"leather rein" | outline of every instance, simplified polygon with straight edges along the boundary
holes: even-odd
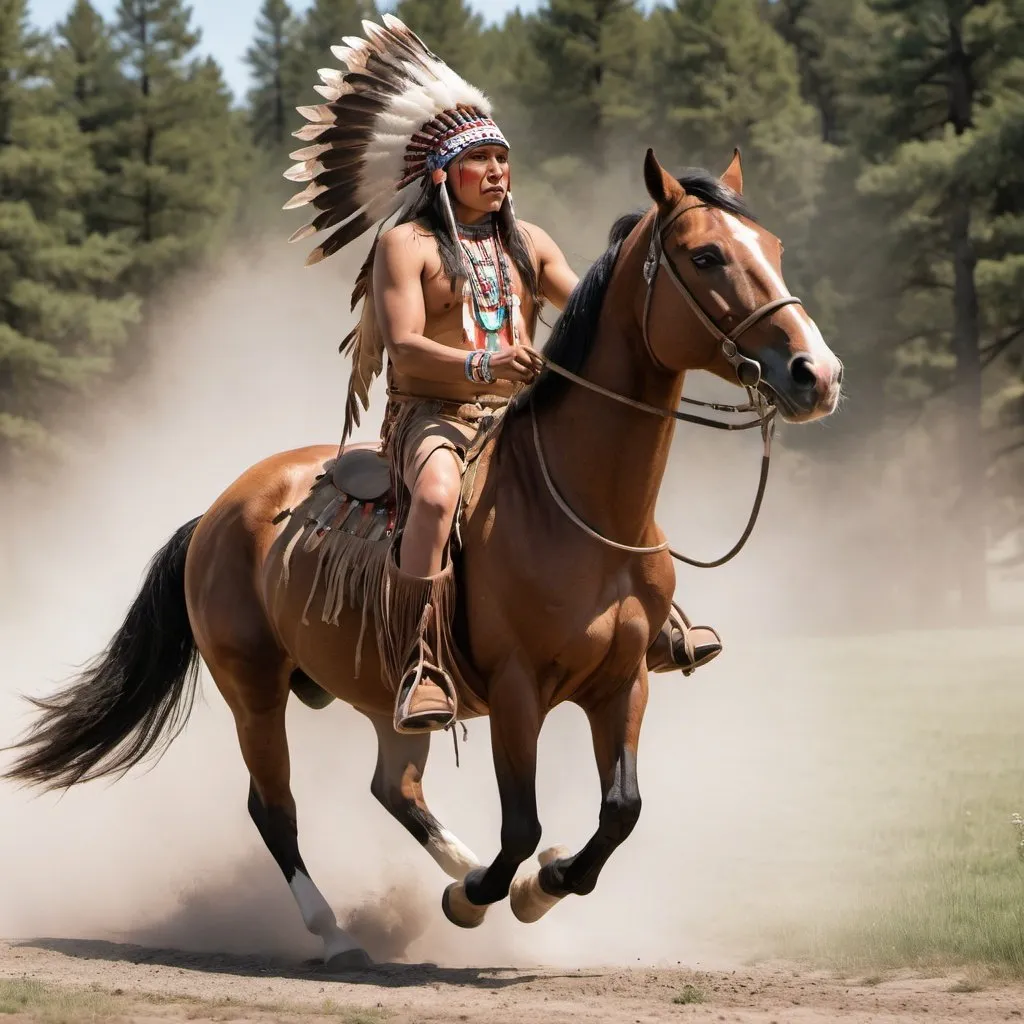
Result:
[[[700,561],[673,549],[667,540],[658,545],[646,547],[630,546],[609,539],[592,528],[575,513],[558,490],[551,477],[542,447],[533,402],[530,406],[534,444],[543,477],[552,498],[567,517],[587,535],[611,548],[633,554],[654,554],[667,550],[673,558],[695,567],[711,568],[723,565],[740,552],[751,534],[759,514],[766,488],[777,407],[759,389],[764,385],[760,363],[740,352],[737,341],[744,333],[777,310],[791,304],[802,304],[800,299],[791,295],[773,299],[758,308],[727,334],[707,314],[664,249],[664,234],[687,211],[711,206],[702,202],[685,205],[685,198],[672,212],[662,227],[656,215],[643,271],[647,286],[642,324],[643,341],[648,355],[657,367],[669,370],[654,353],[649,336],[649,320],[653,293],[659,270],[663,269],[717,343],[724,358],[735,368],[738,382],[747,390],[748,402],[742,405],[726,405],[681,397],[681,402],[719,412],[734,413],[757,413],[757,417],[739,423],[727,422],[674,409],[667,409],[624,396],[571,372],[538,353],[547,368],[574,383],[617,402],[649,414],[724,430],[744,430],[759,426],[762,434],[763,450],[758,487],[750,515],[740,538],[726,554],[712,561]]]

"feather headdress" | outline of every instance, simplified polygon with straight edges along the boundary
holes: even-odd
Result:
[[[390,216],[410,214],[421,201],[428,183],[443,181],[445,166],[467,149],[490,143],[509,146],[492,117],[490,100],[442,61],[397,16],[383,14],[383,27],[369,21],[361,22],[366,38],[347,36],[330,50],[348,70],[319,69],[320,85],[313,86],[327,103],[296,108],[309,123],[292,134],[310,145],[289,154],[297,162],[283,174],[287,180],[309,183],[283,206],[285,210],[311,205],[319,212],[288,240],[296,243],[331,227],[335,231],[308,254],[306,265],[318,264]],[[355,327],[341,343],[340,352],[351,355],[353,365],[349,383],[342,447],[353,425],[360,422],[359,407],[369,409],[369,389],[383,365],[384,345],[376,319],[370,284],[375,243],[356,277],[350,308],[363,301],[363,310]]]
[[[306,265],[316,264],[344,247],[379,221],[414,208],[429,177],[466,149],[488,143],[509,145],[491,116],[491,106],[487,97],[444,63],[400,19],[385,13],[383,27],[366,20],[362,25],[367,38],[343,37],[344,45],[330,48],[349,70],[320,69],[322,84],[315,87],[328,103],[296,108],[310,123],[292,134],[311,144],[290,154],[295,163],[284,175],[288,180],[310,183],[284,205],[285,210],[311,205],[320,212],[288,240],[299,241],[332,227],[336,230],[310,253]]]

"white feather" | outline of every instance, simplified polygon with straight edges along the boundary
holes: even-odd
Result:
[[[331,123],[306,125],[292,132],[291,135],[303,141],[313,141],[329,129],[336,126],[333,121]]]
[[[300,241],[318,233],[312,224],[307,224],[296,230],[288,239],[289,244]]]
[[[380,45],[382,43],[386,45],[388,38],[386,32],[373,22],[365,19],[361,21],[362,29],[367,39]]]
[[[385,12],[382,27],[368,20],[361,22],[366,37],[342,36],[342,45],[331,46],[331,54],[352,72],[364,70],[374,53],[388,68],[381,74],[401,90],[374,119],[365,148],[351,174],[358,211],[332,227],[336,229],[363,214],[373,223],[401,209],[410,209],[422,193],[423,179],[416,179],[397,193],[396,186],[408,172],[407,154],[410,136],[443,111],[463,105],[473,107],[490,117],[491,105],[486,95],[443,62],[431,56],[401,20]],[[291,159],[298,161],[285,172],[286,179],[311,183],[286,204],[285,209],[305,205],[326,190],[314,181],[323,166],[318,157],[328,150],[339,152],[344,148],[316,143],[292,152]],[[313,144],[323,133],[340,122],[325,104],[296,108],[311,123],[292,133],[294,137]],[[317,72],[322,84],[313,88],[331,104],[355,89],[345,81],[346,72],[324,67]],[[316,233],[310,225],[293,234],[293,241]],[[310,259],[318,262],[315,249]]]
[[[295,195],[285,203],[282,209],[287,210],[295,209],[308,204],[319,195],[328,190],[327,187],[311,182],[303,191]]]
[[[344,73],[336,69],[330,68],[321,68],[317,70],[317,74],[323,83],[334,88],[341,89],[344,87]]]
[[[292,151],[289,155],[290,160],[302,161],[317,160],[322,153],[329,151],[333,148],[329,142],[306,147]]]
[[[294,164],[288,170],[284,172],[283,177],[288,180],[295,182],[311,181],[315,174],[316,161],[306,161]]]
[[[295,108],[299,114],[308,121],[324,125],[333,125],[334,121],[334,116],[326,105],[317,105],[313,106],[300,106]]]

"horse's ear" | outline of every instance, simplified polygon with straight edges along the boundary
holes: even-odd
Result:
[[[654,154],[653,149],[649,148],[646,154],[644,166],[644,174],[645,182],[649,195],[660,207],[673,206],[679,202],[685,193],[678,181],[662,168]]]
[[[742,196],[743,190],[743,183],[740,152],[739,148],[735,148],[733,157],[728,167],[721,177],[721,181],[738,194]]]

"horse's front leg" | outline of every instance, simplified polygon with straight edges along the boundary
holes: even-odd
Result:
[[[637,779],[637,750],[640,729],[648,693],[646,665],[641,664],[638,675],[630,686],[609,700],[585,709],[590,723],[602,790],[602,801],[597,831],[581,851],[572,857],[560,847],[541,853],[541,870],[512,883],[510,900],[512,909],[518,919],[525,922],[536,921],[568,894],[588,894],[595,888],[601,870],[611,855],[633,830],[642,808]]]
[[[441,905],[449,920],[462,927],[475,927],[482,922],[488,906],[506,897],[519,865],[533,854],[540,840],[541,828],[537,812],[535,780],[538,737],[543,719],[537,683],[533,672],[516,656],[506,664],[489,688],[488,698],[493,756],[502,811],[501,848],[491,865],[471,870],[462,881],[448,885]]]

